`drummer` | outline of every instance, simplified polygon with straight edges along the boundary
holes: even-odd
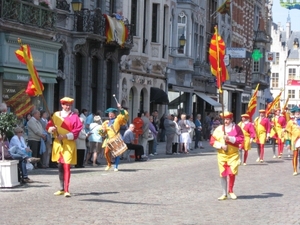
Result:
[[[119,134],[120,128],[122,126],[126,124],[127,124],[128,118],[129,118],[128,113],[125,109],[122,108],[120,104],[117,104],[118,109],[114,108],[109,108],[104,112],[109,114],[108,115],[109,119],[103,122],[102,127],[99,131],[100,135],[105,138],[105,139],[102,146],[105,150],[105,156],[107,163],[107,165],[105,169],[106,171],[110,169],[111,167],[111,154],[109,149],[107,145],[107,141],[112,138]],[[118,165],[118,163],[119,157],[117,157],[114,164]],[[114,171],[118,171],[118,167],[115,167]],[[117,116],[118,111],[121,113]]]

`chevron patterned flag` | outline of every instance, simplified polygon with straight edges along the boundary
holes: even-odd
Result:
[[[266,116],[268,116],[273,108],[277,105],[280,104],[280,98],[283,91],[283,88],[280,92],[272,102],[267,105],[266,112]]]
[[[252,118],[256,110],[257,104],[257,96],[258,92],[259,84],[257,84],[256,88],[248,104],[248,108],[246,112],[246,115],[247,113],[250,117],[250,123],[252,120]]]
[[[116,16],[117,17],[111,17],[105,14],[104,13],[104,17],[106,18],[106,25],[105,32],[107,39],[107,41],[108,43],[113,41],[117,42],[120,46],[123,46],[128,37],[129,31],[128,33],[128,29],[125,25],[123,20]]]
[[[221,37],[218,33],[217,27],[215,27],[215,32],[211,40],[209,51],[209,59],[211,66],[211,72],[215,77],[216,75],[217,82],[217,86],[220,92],[221,94],[222,92],[222,83],[229,79],[228,71],[224,62],[225,51],[226,47],[224,42]]]
[[[223,14],[228,14],[230,17],[230,8],[231,0],[226,0],[217,10],[218,13]]]
[[[26,92],[29,96],[33,96],[42,95],[42,93],[44,89],[44,87],[38,75],[38,73],[33,63],[33,58],[30,50],[30,46],[28,45],[23,45],[20,38],[18,41],[20,45],[20,49],[15,51],[16,56],[19,60],[21,62],[25,64],[26,64],[28,70],[31,78],[30,78]]]
[[[288,97],[282,109],[282,113],[286,120],[287,121],[291,120],[290,119],[290,116],[288,112],[287,113],[288,107],[289,97]]]

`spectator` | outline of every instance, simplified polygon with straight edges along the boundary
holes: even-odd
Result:
[[[212,129],[211,126],[211,122],[210,113],[207,113],[207,114],[204,120],[203,133],[203,137],[205,141],[206,139],[208,142],[212,131],[210,130]]]
[[[88,136],[85,131],[84,124],[84,118],[80,117],[80,120],[82,124],[82,128],[77,139],[76,139],[77,157],[77,162],[75,166],[75,168],[84,168],[84,159],[86,148],[86,139]]]
[[[24,128],[26,136],[28,136],[28,129],[27,124],[31,117],[31,114],[30,113],[26,114],[26,115],[24,123]]]
[[[83,124],[85,124],[88,112],[86,109],[82,109],[81,111],[80,118],[83,118]]]
[[[174,117],[174,115],[168,115],[166,119],[164,121],[164,125],[166,137],[166,154],[168,155],[172,155],[172,145],[176,131],[176,127],[173,121]]]
[[[51,146],[52,142],[52,138],[50,134],[46,131],[46,126],[48,122],[48,113],[44,111],[42,111],[40,112],[41,116],[40,123],[41,123],[44,131],[43,133],[46,135],[45,146],[45,151],[42,155],[42,162],[44,167],[47,168],[49,167],[51,151],[52,151]]]
[[[40,150],[41,146],[41,140],[46,140],[46,135],[44,134],[44,130],[41,123],[40,122],[40,112],[37,110],[33,110],[31,119],[29,120],[27,124],[28,126],[28,146],[32,151],[32,156],[36,158],[41,158]],[[40,162],[37,166],[36,164],[36,168],[45,168]]]
[[[144,150],[144,156],[147,156],[147,152],[146,151],[148,143],[149,129],[150,120],[149,119],[149,112],[145,111],[142,116],[141,118],[143,122],[143,124],[142,128],[143,132],[141,136],[139,138],[139,143],[143,146]]]
[[[188,149],[193,150],[192,145],[192,143],[194,135],[195,125],[193,121],[193,115],[191,115],[189,116],[187,121],[190,127],[189,132],[190,138],[190,142],[187,144],[189,145]]]
[[[87,158],[85,159],[88,159],[92,156],[92,160],[93,166],[98,166],[97,160],[98,156],[98,155],[102,150],[102,138],[98,131],[100,130],[101,126],[100,124],[101,118],[99,115],[95,115],[97,116],[94,116],[94,120],[93,123],[90,124],[90,130],[88,134],[89,136],[88,141],[89,139],[90,146],[89,151],[87,154]],[[86,160],[86,164],[87,163],[89,162]]]
[[[41,160],[39,158],[29,157],[28,153],[32,152],[30,148],[26,146],[25,141],[23,137],[23,129],[20,127],[16,127],[14,130],[14,134],[15,134],[12,138],[9,144],[9,152],[12,158],[16,160],[19,160],[19,170],[20,170],[22,174],[21,176],[22,182],[27,183],[32,183],[33,181],[29,179],[27,170],[26,165],[27,162],[31,163],[35,163]],[[8,143],[6,143],[5,148],[8,148]]]
[[[178,124],[181,132],[180,139],[180,151],[178,152],[182,153],[183,152],[187,154],[189,153],[188,148],[188,144],[190,141],[190,136],[188,132],[190,128],[190,127],[186,119],[186,114],[184,113],[182,114],[181,115],[181,119]]]
[[[126,145],[128,149],[136,151],[135,152],[135,161],[145,161],[142,157],[143,154],[144,156],[144,149],[142,145],[134,144],[134,138],[135,140],[134,134],[133,132],[135,128],[134,124],[130,124],[129,127],[124,134],[123,139],[123,140]]]
[[[157,155],[157,136],[158,132],[154,125],[153,124],[153,116],[150,116],[149,119],[150,121],[149,126],[149,130],[151,131],[153,138],[153,140],[149,142],[149,152],[151,156]]]
[[[178,117],[176,116],[174,116],[173,122],[175,123],[175,127],[176,131],[174,136],[172,148],[172,153],[175,154],[181,154],[178,151],[178,146],[180,134],[180,129],[177,122],[178,122]]]
[[[197,116],[195,122],[195,134],[196,138],[195,139],[195,149],[199,147],[201,148],[199,149],[203,149],[204,148],[202,142],[202,129],[201,118],[201,114],[197,114]]]
[[[159,138],[160,142],[165,142],[165,134],[166,136],[165,132],[164,121],[166,116],[164,113],[160,120],[159,127]]]
[[[76,108],[75,107],[73,111],[75,115],[76,113],[79,117],[79,110]]]

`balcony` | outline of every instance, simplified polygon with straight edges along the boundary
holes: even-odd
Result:
[[[97,35],[104,37],[105,37],[105,19],[102,13],[100,8],[96,8],[95,10],[82,9],[81,11],[76,14],[75,15],[74,31],[77,32],[82,32]],[[129,34],[125,44],[132,44],[133,42],[133,36],[131,31],[132,25],[128,23],[128,19],[125,19],[124,22]]]
[[[234,72],[230,74],[230,83],[234,85],[241,86],[245,86],[246,84],[246,75],[247,74],[243,73]]]
[[[270,43],[272,42],[272,38],[268,35],[266,35],[265,31],[255,31],[254,33],[254,37],[253,39],[255,43]]]
[[[261,84],[259,86],[259,90],[263,90],[269,88],[270,78],[270,76],[266,74],[262,73],[261,73],[255,72],[257,73],[252,73],[252,88],[255,89],[257,85],[257,84]]]
[[[17,23],[36,27],[51,31],[55,30],[56,16],[56,12],[48,8],[41,6],[35,5],[31,3],[25,2],[18,0],[0,0],[0,17],[2,20],[9,21]]]

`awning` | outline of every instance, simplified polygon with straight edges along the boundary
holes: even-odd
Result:
[[[168,97],[166,93],[166,92],[159,88],[151,87],[150,92],[150,103],[161,104],[168,104],[169,102]]]
[[[222,111],[222,104],[216,101],[210,97],[208,96],[204,93],[198,92],[194,92],[194,93],[208,103],[213,106],[215,111]]]
[[[186,93],[183,94],[173,100],[168,104],[168,108],[171,109],[178,109],[178,106],[182,103],[180,102],[185,102],[186,100]]]

